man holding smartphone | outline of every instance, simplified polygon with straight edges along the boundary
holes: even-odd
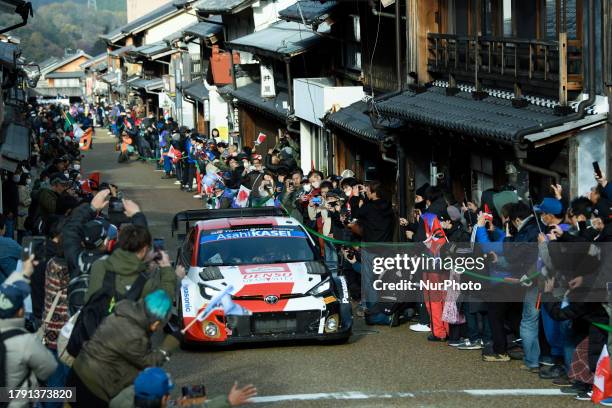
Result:
[[[22,247],[17,242],[10,238],[4,236],[6,231],[5,218],[0,213],[0,284],[14,271],[21,256]]]

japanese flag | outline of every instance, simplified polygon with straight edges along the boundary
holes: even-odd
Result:
[[[244,208],[247,207],[251,190],[242,185],[241,185],[236,197],[235,198],[234,203],[236,207]]]
[[[267,135],[263,133],[260,132],[255,142],[255,145],[259,145],[265,142]]]
[[[609,357],[607,346],[604,345],[596,366],[596,369],[594,377],[593,388],[592,401],[597,404],[602,400],[612,396],[612,375],[610,365],[610,355]]]

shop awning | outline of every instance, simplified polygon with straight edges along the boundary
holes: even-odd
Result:
[[[239,50],[249,52],[258,55],[268,56],[274,58],[284,58],[296,56],[305,52],[321,43],[322,37],[318,35],[309,28],[301,23],[289,22],[279,22],[267,28],[253,33],[243,37],[238,38],[227,43],[227,47],[233,50]]]
[[[202,38],[208,38],[214,35],[216,35],[222,32],[223,28],[222,24],[217,24],[209,22],[200,22],[183,30],[183,34],[190,35]],[[221,22],[221,16],[210,16],[209,20]]]
[[[513,108],[511,100],[490,96],[482,100],[474,100],[470,92],[460,92],[453,96],[446,96],[446,88],[440,87],[430,87],[425,92],[419,93],[408,91],[376,104],[377,110],[384,116],[401,119],[410,122],[461,133],[477,137],[495,140],[503,143],[510,144],[517,141],[517,133],[524,129],[539,126],[545,127],[547,123],[557,120],[559,116],[555,115],[553,109],[530,104],[522,108]]]
[[[204,83],[198,81],[186,84],[182,88],[183,93],[188,97],[198,101],[203,101],[209,99],[209,92]]]
[[[372,125],[368,112],[368,106],[366,102],[359,101],[355,103],[339,110],[339,111],[330,113],[325,116],[323,120],[327,126],[336,129],[343,131],[352,135],[371,142],[377,142],[382,140],[386,135],[383,131],[375,129]]]
[[[148,92],[158,89],[163,88],[163,82],[161,78],[154,78],[148,79],[139,78],[128,81],[128,86],[133,89],[142,89]]]
[[[275,118],[284,122],[287,118],[289,113],[288,108],[289,101],[287,92],[277,90],[277,95],[273,98],[262,98],[260,94],[260,89],[261,85],[258,83],[252,83],[235,90],[228,87],[225,87],[230,95],[236,99],[237,99],[239,105],[250,107],[267,114]]]
[[[234,14],[239,12],[251,6],[256,0],[200,0],[195,4],[195,8],[199,13],[208,14]]]
[[[85,77],[85,76],[84,72],[80,71],[77,71],[73,72],[52,72],[45,75],[46,78],[53,79],[63,79],[76,78],[81,79]]]
[[[328,1],[322,4],[320,0],[299,0],[294,4],[278,12],[281,19],[300,23],[304,23],[308,25],[317,25],[326,20],[338,6],[338,1]]]
[[[162,57],[169,54],[173,52],[169,44],[164,41],[160,41],[153,43],[144,45],[133,49],[130,52],[131,55],[141,56],[150,59],[154,59]]]
[[[30,156],[30,139],[29,135],[30,133],[28,128],[14,123],[11,123],[4,128],[4,133],[1,138],[4,141],[0,148],[0,155],[2,156],[3,166],[5,169],[4,164],[10,164],[8,163],[4,163],[5,160],[12,161],[10,167],[18,162],[28,160]]]
[[[128,45],[115,50],[109,52],[109,55],[116,57],[121,57],[127,53],[131,51],[135,48],[133,45]]]

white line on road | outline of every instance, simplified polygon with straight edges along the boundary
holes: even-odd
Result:
[[[521,397],[538,396],[562,396],[569,395],[563,393],[558,389],[471,389],[469,390],[446,390],[403,392],[379,393],[369,393],[357,391],[325,393],[294,394],[254,397],[251,402],[258,404],[261,403],[269,403],[289,401],[337,400],[356,400],[379,399],[391,399],[414,398],[420,395],[428,395],[440,393],[445,393],[466,394],[476,397],[499,396],[517,396]]]
[[[320,400],[352,400],[375,399],[404,398],[413,398],[415,395],[411,393],[367,393],[355,391],[348,392],[324,393],[303,394],[281,395],[273,396],[255,397],[251,399],[255,403],[264,403],[288,401],[293,401],[297,400],[301,401]]]
[[[562,393],[560,389],[474,389],[472,390],[463,390],[464,393],[475,396],[546,396],[569,395]]]

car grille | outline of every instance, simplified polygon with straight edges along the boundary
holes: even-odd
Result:
[[[321,311],[315,310],[313,311],[285,312],[255,313],[250,316],[227,316],[227,324],[233,331],[232,336],[272,335],[281,334],[314,334],[318,333],[319,323],[321,315]]]

